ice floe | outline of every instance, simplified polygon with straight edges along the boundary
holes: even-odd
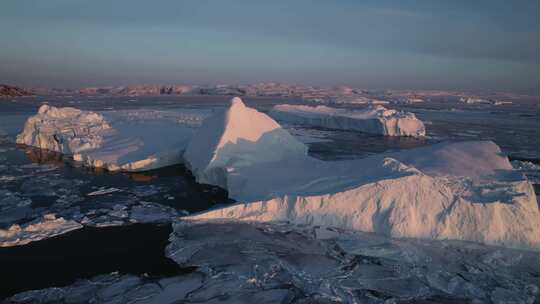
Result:
[[[386,153],[356,160],[326,162],[306,156],[300,148],[291,150],[290,155],[284,155],[283,143],[287,142],[290,147],[301,147],[301,143],[284,136],[275,141],[264,140],[266,134],[274,135],[278,125],[263,114],[247,110],[234,101],[226,115],[211,118],[203,125],[193,141],[199,153],[188,153],[184,155],[186,163],[195,169],[194,174],[199,181],[225,187],[232,198],[243,203],[193,216],[192,219],[207,219],[224,218],[254,221],[288,221],[299,224],[322,225],[377,233],[394,237],[465,240],[511,247],[540,249],[540,214],[532,185],[521,173],[515,171],[498,146],[492,142],[472,142],[446,143],[394,153]],[[223,117],[242,118],[242,128],[234,128],[234,121]],[[273,150],[280,151],[272,157],[265,157]],[[224,145],[229,148],[224,151],[214,148]],[[210,165],[212,169],[211,174],[204,170]],[[239,111],[242,115],[234,115],[233,111]],[[250,149],[243,148],[247,141]]]
[[[58,218],[53,214],[45,214],[43,218],[26,224],[22,226],[15,224],[11,226],[6,230],[0,229],[0,247],[6,247],[24,245],[34,241],[37,241],[55,236],[84,227],[80,224],[71,220],[66,220],[62,217]]]
[[[394,136],[424,136],[426,132],[424,124],[413,113],[409,113],[391,110],[379,105],[360,110],[353,110],[338,108],[334,108],[322,105],[316,106],[295,105],[281,104],[273,107],[269,115],[280,121],[326,128],[335,129],[352,130],[375,134]]]
[[[166,206],[158,203],[171,198],[169,194],[172,190],[167,187],[155,185],[140,185],[132,187],[90,186],[92,180],[82,179],[84,176],[65,178],[65,172],[49,164],[34,164],[20,165],[9,164],[7,169],[12,175],[0,175],[0,227],[4,233],[0,245],[24,245],[33,240],[44,239],[71,231],[67,229],[59,229],[54,232],[47,231],[50,225],[34,225],[50,218],[49,214],[54,214],[56,218],[86,226],[99,227],[109,226],[128,225],[135,223],[168,223],[180,215],[185,215],[185,211]],[[32,233],[25,232],[23,228],[32,225]],[[38,229],[44,229],[43,233],[39,233]]]
[[[122,190],[117,188],[111,187],[113,188],[107,188],[103,187],[98,190],[85,194],[89,196],[104,195],[120,191]]]

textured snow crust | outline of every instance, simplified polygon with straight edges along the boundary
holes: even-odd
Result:
[[[339,129],[360,131],[368,133],[392,136],[424,136],[426,131],[423,123],[412,113],[402,112],[394,110],[388,109],[380,105],[373,106],[360,110],[353,110],[338,108],[334,108],[322,105],[316,106],[294,105],[282,104],[274,106],[270,113],[272,117],[280,121],[297,124],[301,124],[333,129]]]

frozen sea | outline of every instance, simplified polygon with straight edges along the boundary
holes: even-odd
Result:
[[[59,154],[14,144],[15,136],[21,131],[25,121],[44,103],[95,111],[139,110],[180,111],[184,109],[207,109],[227,106],[230,96],[130,97],[92,96],[39,96],[0,100],[0,229],[35,222],[50,214],[80,223],[84,227],[59,236],[16,247],[0,248],[0,276],[0,299],[28,290],[6,301],[19,303],[46,302],[116,302],[121,303],[166,302],[172,298],[185,297],[178,303],[254,303],[337,303],[341,302],[376,303],[459,303],[463,301],[503,303],[515,298],[517,303],[535,303],[540,285],[540,255],[477,245],[442,242],[396,241],[360,234],[345,234],[339,240],[326,241],[325,234],[334,235],[336,231],[321,231],[316,228],[258,225],[247,228],[242,224],[218,223],[186,228],[176,223],[172,234],[171,221],[180,216],[232,203],[221,188],[199,185],[182,165],[139,173],[114,173],[82,167]],[[426,138],[386,137],[348,131],[331,130],[284,124],[286,129],[308,145],[313,156],[328,160],[358,158],[377,153],[412,148],[444,141],[491,140],[498,144],[516,167],[523,171],[535,185],[535,189],[540,195],[540,101],[529,100],[505,105],[466,104],[453,100],[434,100],[419,104],[387,106],[412,112],[426,124]],[[301,100],[280,98],[244,97],[246,104],[265,112],[278,103],[310,104]],[[217,232],[229,232],[219,237],[210,237]],[[197,254],[187,255],[194,247],[198,248]],[[342,103],[339,107],[363,107]],[[451,264],[445,255],[456,257]],[[246,270],[260,267],[260,273]]]

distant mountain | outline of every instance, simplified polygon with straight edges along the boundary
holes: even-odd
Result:
[[[0,97],[10,97],[25,96],[29,96],[33,95],[32,93],[24,89],[18,87],[6,85],[4,84],[0,84]]]
[[[159,95],[178,95],[186,93],[191,91],[194,87],[187,85],[134,85],[132,86],[106,87],[89,87],[80,89],[76,92],[79,94],[88,95],[109,95],[132,96]]]

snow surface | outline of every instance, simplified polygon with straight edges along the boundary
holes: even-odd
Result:
[[[63,234],[84,227],[80,224],[71,220],[66,220],[62,217],[58,218],[53,214],[46,214],[43,218],[26,224],[22,226],[15,224],[11,226],[6,230],[0,229],[0,247],[6,247],[24,245],[33,242]]]
[[[206,113],[194,110],[185,110],[180,113],[142,110],[120,111],[112,111],[100,113],[79,110],[74,108],[58,108],[43,104],[36,115],[28,118],[22,133],[17,136],[17,143],[24,144],[54,151],[73,156],[74,160],[81,162],[88,166],[105,168],[112,171],[120,170],[131,171],[149,170],[183,162],[181,156],[193,133],[193,128],[199,125]]]
[[[353,110],[329,107],[321,105],[317,106],[294,105],[282,104],[274,106],[270,113],[273,118],[290,123],[302,124],[333,129],[355,130],[368,133],[392,136],[424,136],[426,131],[423,123],[412,113],[400,112],[395,110],[391,110],[379,105],[360,110]]]
[[[522,174],[514,170],[497,145],[492,142],[471,142],[449,143],[385,154],[354,160],[326,162],[307,156],[301,148],[291,150],[290,155],[284,155],[283,142],[292,147],[301,147],[302,143],[279,132],[282,140],[266,141],[263,136],[267,130],[282,130],[267,116],[255,111],[248,111],[237,102],[233,102],[223,119],[209,119],[195,136],[193,151],[183,155],[199,181],[226,187],[230,197],[243,203],[189,217],[193,219],[226,218],[253,221],[287,221],[299,224],[321,225],[377,233],[393,237],[465,240],[511,247],[540,249],[540,214],[532,185]],[[214,149],[223,143],[222,138],[227,138],[228,150]],[[242,128],[235,128],[234,118],[242,119]],[[220,174],[207,175],[207,165]],[[280,157],[267,157],[268,153],[275,150]],[[248,150],[243,147],[246,141],[250,143]]]

